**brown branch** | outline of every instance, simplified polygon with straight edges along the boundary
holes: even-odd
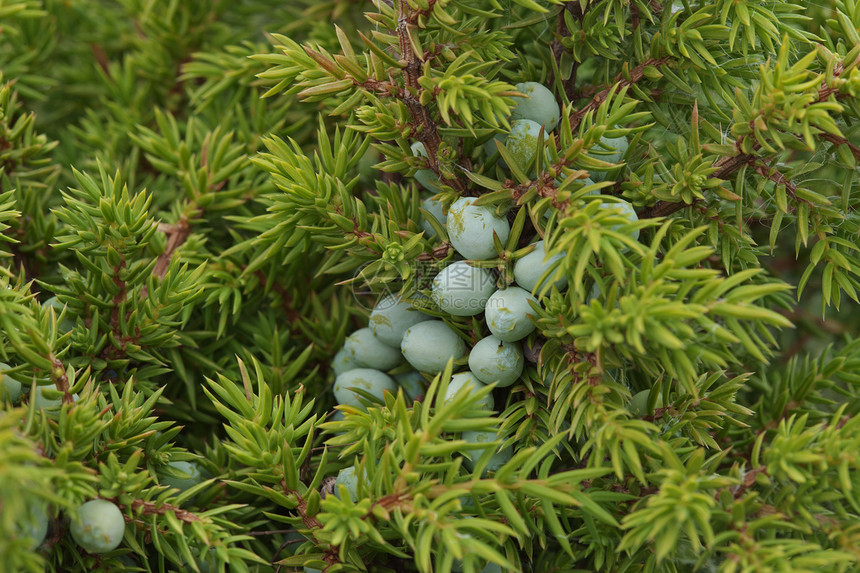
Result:
[[[429,167],[439,176],[441,181],[460,192],[464,191],[465,187],[459,179],[449,179],[442,176],[439,170],[438,151],[441,141],[436,125],[427,108],[421,104],[417,96],[422,89],[418,82],[421,72],[421,62],[412,48],[409,33],[409,28],[415,25],[421,16],[433,10],[436,0],[429,0],[427,10],[417,10],[407,14],[407,2],[399,2],[399,13],[396,30],[401,57],[406,63],[403,73],[406,89],[406,93],[402,100],[407,107],[413,120],[420,125],[416,137],[424,144]]]
[[[113,268],[113,275],[112,279],[118,290],[117,294],[112,299],[113,307],[111,313],[111,325],[114,332],[118,338],[122,335],[119,331],[119,306],[125,299],[127,292],[127,287],[126,283],[120,276],[122,269],[126,268],[126,262],[120,253],[120,263]]]
[[[120,359],[125,353],[128,342],[134,342],[140,334],[139,328],[135,328],[135,336],[126,336],[121,332],[120,325],[120,306],[125,300],[128,293],[126,282],[120,276],[122,269],[126,268],[126,261],[120,253],[120,263],[113,268],[113,275],[112,279],[118,290],[116,295],[112,297],[112,307],[110,321],[110,326],[113,333],[113,337],[119,344],[119,348],[112,344],[106,345],[101,354],[105,360],[113,360]],[[141,297],[147,296],[145,287],[141,293]]]
[[[743,166],[753,163],[757,157],[753,154],[741,152],[743,142],[750,134],[741,137],[735,142],[735,146],[739,153],[735,156],[725,157],[714,164],[718,169],[709,177],[726,180]],[[686,208],[687,204],[683,202],[658,201],[653,207],[641,210],[638,214],[640,219],[645,218],[664,217]],[[825,133],[818,135],[823,139],[836,145],[847,144],[855,158],[860,159],[860,147],[850,144],[847,139],[842,138]],[[844,96],[838,89],[828,86],[824,86],[818,90],[818,103],[823,102],[833,95],[839,98]],[[845,69],[843,62],[838,62],[834,67],[833,77],[838,78]],[[753,146],[753,150],[759,149],[760,145],[756,142]],[[772,180],[777,181],[768,176]]]
[[[298,492],[288,488],[285,480],[281,480],[281,486],[284,492],[288,495],[294,495],[297,501],[297,510],[306,529],[323,529],[323,524],[316,518],[307,514],[307,502]],[[332,545],[325,553],[323,560],[329,564],[324,571],[330,566],[341,562],[338,557],[338,546]]]
[[[421,63],[411,46],[409,31],[409,27],[414,25],[415,12],[411,16],[406,14],[406,8],[407,4],[404,2],[399,4],[400,13],[396,30],[398,38],[400,54],[406,64],[403,74],[407,95],[403,100],[408,108],[413,119],[420,124],[423,129],[417,135],[424,145],[428,155],[428,161],[432,169],[438,170],[438,160],[436,156],[441,139],[436,129],[435,123],[427,110],[416,97],[421,89],[418,81],[421,71]]]
[[[69,381],[66,374],[65,365],[51,352],[48,357],[52,364],[51,377],[54,382],[57,389],[63,393],[62,402],[68,404],[73,405],[74,401],[73,397],[69,390]]]
[[[186,203],[190,212],[182,215],[177,223],[172,225],[159,222],[158,228],[168,236],[168,241],[165,251],[158,258],[153,273],[160,279],[165,276],[171,260],[177,250],[185,243],[192,232],[192,228],[189,219],[202,216],[205,212],[197,203],[199,196],[195,193],[194,200]],[[209,163],[209,147],[207,139],[202,146],[200,157],[200,165],[206,168],[208,177],[212,175]],[[207,191],[220,191],[227,183],[227,179],[216,182],[208,182]],[[146,295],[145,288],[142,295]]]
[[[90,46],[91,51],[95,59],[99,66],[105,74],[109,74],[109,67],[110,61],[104,49],[100,44],[96,43],[91,43]]]
[[[760,474],[767,474],[767,469],[764,465],[750,470],[745,473],[742,483],[729,489],[731,490],[734,500],[740,499],[748,489],[755,485],[756,481],[756,476]],[[719,499],[722,490],[715,492],[715,498]]]
[[[290,331],[293,331],[292,324],[298,324],[301,320],[301,314],[294,306],[294,298],[281,283],[274,282],[271,287],[282,297],[282,307],[289,320]],[[253,273],[263,286],[268,284],[268,278],[262,270],[258,270]]]
[[[838,88],[833,87],[826,85],[818,90],[818,103],[828,100],[830,96],[835,95],[837,99],[846,95],[841,93]],[[843,62],[837,62],[834,66],[833,75],[834,79],[839,77],[845,69],[845,66]]]
[[[573,2],[569,2],[564,5],[565,9],[559,12],[556,23],[556,36],[550,44],[551,53],[556,62],[558,70],[561,70],[560,64],[563,53],[563,46],[560,37],[570,37],[571,33],[567,27],[565,21],[565,11],[568,11],[581,21],[584,16],[584,12],[580,10],[580,4]],[[577,99],[575,86],[579,64],[575,59],[572,64],[571,76],[563,82],[563,88],[567,97],[571,101]],[[549,76],[549,85],[555,84],[554,72]]]
[[[443,242],[435,247],[429,252],[423,252],[415,259],[418,261],[425,262],[439,260],[443,259],[447,257],[452,246],[449,242]]]
[[[641,14],[639,8],[636,4],[631,2],[629,6],[631,15],[631,26],[634,30],[640,26]]]
[[[23,223],[31,218],[23,214],[18,220],[23,224],[19,227],[10,230],[19,237],[18,243],[8,243],[8,247],[12,255],[13,260],[23,272],[25,281],[30,283],[30,292],[34,294],[38,293],[37,286],[35,279],[40,275],[37,267],[38,259],[33,260],[20,248],[26,239],[26,232],[24,228]]]
[[[755,159],[755,155],[751,154],[742,153],[735,156],[725,157],[714,164],[717,169],[710,177],[726,180],[744,165],[748,164]],[[641,210],[638,214],[640,219],[647,218],[665,217],[683,209],[696,203],[698,201],[694,199],[693,203],[689,204],[682,202],[659,201],[652,207]]]
[[[593,96],[592,100],[585,106],[579,110],[575,111],[571,117],[571,128],[574,129],[579,126],[583,118],[588,112],[596,110],[608,97],[611,90],[616,87],[620,89],[634,84],[641,80],[644,76],[644,69],[649,66],[659,67],[666,64],[671,61],[671,57],[666,56],[658,59],[652,58],[636,66],[629,74],[629,79],[619,74],[611,85],[603,89]]]
[[[796,194],[797,186],[777,170],[772,170],[766,165],[759,160],[752,160],[750,163],[758,174],[772,181],[777,185],[782,185],[786,188],[786,193],[792,198],[794,202],[802,201],[811,206],[813,205],[810,201],[798,199]]]
[[[849,142],[846,138],[837,136],[827,133],[823,133],[818,136],[834,145],[847,145],[856,160],[860,161],[860,147]]]
[[[287,494],[294,494],[297,501],[297,511],[298,511],[303,523],[307,529],[323,529],[323,524],[316,518],[307,514],[307,501],[297,492],[288,489],[285,482],[282,482],[282,487]]]
[[[159,278],[164,278],[172,258],[176,251],[181,247],[191,234],[191,227],[187,220],[183,216],[177,224],[173,224],[159,223],[158,229],[166,234],[168,238],[166,249],[158,258],[154,269],[153,274]]]
[[[163,515],[169,512],[173,512],[177,518],[186,523],[193,523],[201,521],[200,517],[193,513],[168,503],[158,504],[140,499],[136,499],[132,501],[131,507],[136,510],[142,507],[144,515]]]

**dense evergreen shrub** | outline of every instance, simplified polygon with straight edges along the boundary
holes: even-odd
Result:
[[[349,571],[710,572],[856,571],[860,565],[860,214],[860,104],[860,2],[856,0],[505,0],[270,1],[266,0],[5,0],[0,12],[0,571]]]

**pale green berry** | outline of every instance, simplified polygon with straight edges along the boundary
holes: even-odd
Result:
[[[214,548],[210,548],[203,557],[198,557],[196,563],[201,573],[210,573],[213,571],[217,570],[217,557]],[[193,554],[199,556],[200,552],[199,549]]]
[[[346,416],[343,412],[339,410],[335,410],[331,417],[325,421],[332,422],[337,422],[345,420]],[[340,436],[346,433],[345,431],[338,431],[326,430],[327,433],[337,436]]]
[[[537,150],[539,137],[542,127],[539,123],[526,119],[512,121],[511,130],[505,141],[505,146],[510,155],[519,167],[524,170],[530,165],[533,160]]]
[[[364,366],[348,354],[345,348],[341,348],[335,355],[331,363],[331,367],[336,376],[357,368]]]
[[[621,215],[627,219],[631,223],[639,222],[638,216],[632,204],[626,201],[621,200],[611,203],[607,202],[601,203],[601,209],[617,209],[621,211]],[[640,229],[635,229],[630,235],[634,240],[638,240],[640,233]],[[623,224],[610,225],[611,230],[621,231],[623,227]]]
[[[200,483],[203,479],[199,466],[194,462],[183,461],[171,461],[168,465],[179,474],[185,474],[181,476],[164,475],[160,479],[161,484],[178,489],[183,492]]]
[[[650,396],[651,390],[644,390],[635,394],[631,399],[627,408],[634,417],[641,417],[649,415],[654,412],[648,408],[648,403]],[[657,397],[655,404],[655,408],[662,408],[663,404],[662,395]]]
[[[442,190],[438,176],[432,171],[428,169],[417,170],[414,176],[415,180],[425,189],[435,194],[436,193],[442,192]]]
[[[491,332],[500,339],[507,342],[514,342],[526,337],[535,329],[535,324],[528,318],[536,313],[530,306],[529,301],[536,301],[535,297],[520,287],[509,287],[497,291],[490,297],[487,303],[485,313],[487,325]]]
[[[527,98],[517,98],[517,104],[511,111],[510,119],[514,121],[524,119],[530,120],[544,126],[547,132],[551,132],[558,125],[561,116],[558,103],[550,90],[541,84],[534,82],[523,82],[515,85],[516,90],[525,94]]]
[[[629,143],[625,137],[613,138],[602,136],[600,140],[600,144],[591,148],[589,155],[606,162],[616,164],[621,162],[628,149]],[[591,174],[591,178],[595,181],[604,181],[606,177],[606,172],[602,171],[596,171]]]
[[[401,357],[396,347],[390,346],[375,336],[371,328],[365,327],[354,332],[345,340],[344,347],[347,357],[367,368],[372,368],[380,370],[389,370],[401,363]]]
[[[22,394],[22,384],[5,373],[10,367],[8,364],[0,363],[0,402],[16,403]]]
[[[444,227],[447,222],[447,217],[444,212],[442,203],[436,200],[427,198],[422,200],[421,207],[431,216]],[[421,227],[427,237],[432,237],[436,236],[436,231],[422,215]]]
[[[485,386],[472,372],[467,371],[453,375],[449,383],[448,388],[443,400],[443,404],[446,404],[462,393],[473,393],[479,390]],[[481,409],[494,410],[494,401],[492,393],[488,393],[478,402],[476,406]]]
[[[413,400],[424,395],[424,384],[425,382],[423,377],[418,371],[408,371],[410,372],[394,375],[395,380],[403,390],[408,397]]]
[[[19,514],[23,522],[19,524],[19,530],[22,536],[30,540],[30,549],[34,550],[43,543],[46,537],[48,528],[49,516],[46,505],[41,500],[27,504],[27,511],[22,515]]]
[[[383,401],[385,391],[396,392],[397,386],[393,379],[383,372],[374,369],[362,368],[349,371],[337,376],[333,388],[335,398],[340,405],[348,405],[358,407],[363,407],[358,393],[351,389],[356,388],[366,392]]]
[[[502,133],[496,133],[494,137],[483,144],[483,149],[486,155],[490,157],[497,153],[498,153],[498,143],[503,142],[506,138],[508,134]],[[506,166],[503,159],[499,158],[499,163],[501,167],[506,168]]]
[[[36,409],[44,409],[48,416],[52,418],[58,417],[62,404],[62,393],[53,385],[45,385],[43,386],[37,386],[35,392],[30,398],[32,403]],[[73,394],[72,398],[73,402],[77,402],[79,398],[78,394]]]
[[[599,299],[603,293],[601,288],[599,284],[595,282],[589,292],[586,296],[585,301],[585,305],[590,305],[592,300]],[[620,309],[620,301],[618,297],[620,293],[617,290],[616,293],[615,307]]]
[[[480,381],[487,384],[495,383],[500,387],[507,387],[514,383],[522,373],[524,366],[524,357],[523,352],[519,344],[502,341],[495,336],[491,335],[479,341],[472,349],[469,355],[468,363],[471,371]]]
[[[510,233],[510,226],[506,218],[497,216],[494,211],[486,207],[472,205],[478,199],[471,197],[465,197],[456,201],[449,210],[447,218],[447,229],[450,242],[459,254],[468,259],[477,260],[483,260],[497,257],[494,241],[494,233],[498,238],[503,245],[507,240]]]
[[[55,310],[55,314],[58,318],[66,306],[59,301],[57,297],[55,296],[45,300],[42,304],[42,306],[51,307]],[[59,331],[64,334],[70,332],[75,326],[74,322],[66,316],[59,324],[58,327]]]
[[[357,169],[360,176],[364,179],[371,179],[375,174],[374,165],[378,162],[379,156],[378,152],[370,146],[368,148],[357,164]]]
[[[349,497],[354,504],[357,500],[358,496],[357,491],[358,481],[354,467],[348,467],[340,470],[336,479],[334,491],[336,496],[340,497],[340,490],[339,486],[343,486],[347,489]]]
[[[462,433],[462,439],[472,444],[487,444],[501,440],[497,433],[492,431],[471,431]],[[513,452],[509,446],[500,450],[495,451],[485,468],[486,470],[495,472],[504,464],[511,459]],[[464,463],[469,470],[473,470],[477,461],[489,447],[482,449],[471,449],[470,452],[472,459],[464,458]],[[494,450],[497,446],[492,446]]]
[[[601,145],[600,150],[604,152],[601,159],[610,163],[617,163],[621,162],[628,149],[629,143],[626,137],[610,138],[603,136],[600,141]]]
[[[585,304],[590,304],[591,300],[597,299],[601,296],[602,292],[599,283],[595,282],[587,295],[586,294]]]
[[[434,194],[442,191],[439,178],[431,169],[418,169],[413,177],[426,189]],[[411,145],[411,149],[413,156],[419,156],[425,158],[429,158],[425,147],[422,142],[416,142]]]
[[[72,536],[76,543],[88,553],[104,553],[114,550],[122,541],[125,529],[125,521],[119,508],[108,500],[96,499],[85,503],[79,508],[77,520],[73,520],[70,527]]]
[[[513,276],[517,285],[530,292],[534,292],[541,278],[547,273],[552,270],[564,259],[564,255],[560,253],[546,259],[545,247],[543,241],[539,241],[534,244],[534,250],[516,261],[514,265]],[[561,290],[567,285],[567,279],[564,275],[555,281],[554,285],[556,289]]]
[[[52,385],[36,386],[35,394],[31,397],[31,401],[37,409],[56,410],[60,408],[62,404],[62,393]]]
[[[474,316],[483,311],[487,301],[495,288],[495,283],[492,273],[487,269],[472,266],[464,261],[457,261],[444,268],[437,274],[432,283],[431,298],[441,310],[455,316]]]
[[[493,563],[489,563],[481,569],[479,573],[503,573],[499,565]],[[464,564],[462,560],[454,559],[451,566],[451,573],[464,573]],[[457,535],[462,539],[469,540],[473,537],[467,533],[461,533]],[[465,550],[468,552],[468,545],[466,541],[463,544]],[[466,518],[473,518],[470,516],[463,516]]]
[[[380,341],[396,350],[399,346],[405,331],[411,326],[431,318],[414,308],[410,303],[403,301],[398,297],[393,295],[382,297],[371,313],[369,321],[369,326],[374,336]]]
[[[444,370],[449,360],[456,360],[465,354],[466,350],[465,343],[456,332],[441,320],[432,320],[419,323],[407,329],[401,343],[401,349],[404,357],[417,371],[436,374]]]
[[[586,177],[588,178],[578,180],[582,187],[586,187],[594,185],[595,181],[590,177]],[[598,195],[600,194],[600,190],[592,190],[585,194],[585,196]],[[557,187],[559,187],[564,183],[561,181],[555,180]]]

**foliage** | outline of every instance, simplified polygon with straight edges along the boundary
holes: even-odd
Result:
[[[860,337],[860,181],[860,2],[856,0],[734,0],[657,2],[652,0],[377,0],[366,2],[11,0],[0,5],[0,374],[23,384],[22,399],[0,401],[0,570],[5,571],[440,571],[594,571],[853,571],[860,561]],[[433,274],[456,258],[444,226],[427,218],[428,176],[445,208],[466,195],[508,219],[512,233],[487,262],[500,288],[513,283],[513,265],[542,238],[548,255],[561,255],[544,284],[565,276],[568,288],[544,287],[534,308],[537,330],[526,340],[526,369],[516,383],[443,400],[452,374],[465,367],[465,357],[427,381],[426,396],[413,402],[404,392],[333,411],[334,356],[380,297],[395,292],[417,303],[429,297]],[[556,130],[541,133],[532,163],[519,166],[503,142],[494,150],[484,144],[506,133],[524,81],[537,81],[553,90],[563,115]],[[68,532],[78,507],[96,497],[116,503],[127,522],[119,548],[99,556],[81,551]],[[486,471],[492,453],[460,438],[473,430],[495,432],[514,456],[495,471]],[[429,308],[471,346],[490,333],[480,317],[453,317]],[[176,460],[199,466],[201,482],[184,490],[161,484],[177,477]],[[26,533],[37,507],[48,507],[49,533],[35,550]],[[355,501],[333,483],[344,467],[359,475]],[[620,198],[635,206],[637,221],[606,205]],[[630,144],[617,161],[604,143],[612,137]],[[63,404],[56,409],[36,407],[35,393]],[[644,390],[648,407],[633,408],[630,397]],[[492,392],[496,412],[476,406]]]

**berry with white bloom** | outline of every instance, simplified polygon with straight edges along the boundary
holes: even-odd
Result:
[[[465,342],[457,333],[441,320],[432,320],[419,323],[407,329],[401,343],[401,349],[404,357],[416,370],[432,374],[436,374],[444,370],[449,360],[456,360],[465,354],[466,350]]]
[[[431,169],[418,169],[413,177],[426,189],[434,194],[442,191],[439,178]],[[411,145],[411,149],[413,156],[419,156],[425,158],[429,158],[425,147],[422,142],[416,142]]]
[[[340,470],[336,479],[334,490],[336,496],[340,497],[340,490],[339,486],[343,486],[347,489],[349,497],[354,504],[357,500],[357,489],[358,481],[354,467],[351,466]]]
[[[485,316],[488,327],[493,334],[500,339],[507,342],[514,342],[526,337],[535,329],[535,324],[528,318],[535,313],[528,302],[537,300],[530,293],[521,288],[514,286],[498,290],[491,296],[486,305]]]
[[[626,201],[620,200],[616,202],[605,202],[600,204],[603,209],[617,209],[621,211],[621,215],[626,218],[632,223],[638,222],[638,217],[632,204]],[[631,233],[631,237],[635,240],[639,240],[640,232],[638,228]],[[616,231],[620,231],[622,228],[622,224],[619,224],[610,226],[610,228]]]
[[[528,119],[522,119],[511,122],[511,131],[504,142],[506,148],[516,163],[521,169],[525,170],[533,160],[537,150],[540,133],[542,129],[541,124]]]
[[[488,431],[470,431],[462,433],[462,439],[473,444],[486,444],[499,441],[499,437],[496,432]],[[497,451],[497,446],[492,446],[495,451],[492,456],[485,469],[494,472],[511,459],[513,453],[510,446]],[[482,450],[478,449],[470,450],[471,459],[464,459],[464,463],[468,469],[473,470],[477,461],[483,454],[485,450],[492,447],[488,446]]]
[[[592,147],[590,155],[603,161],[616,164],[621,162],[629,147],[629,143],[626,137],[610,138],[602,136],[600,140],[600,144]],[[606,172],[602,171],[596,171],[591,174],[591,178],[595,181],[603,181],[606,177]]]
[[[474,316],[483,311],[488,300],[495,288],[495,283],[492,273],[486,269],[472,266],[464,261],[457,261],[441,270],[433,280],[431,298],[441,310],[455,316]]]
[[[393,295],[382,297],[371,313],[369,321],[369,327],[376,338],[385,344],[393,348],[398,348],[405,332],[408,328],[420,322],[425,321],[432,318],[416,310],[411,304]]]
[[[376,336],[371,328],[365,327],[354,332],[345,340],[344,347],[348,358],[364,367],[382,370],[388,370],[400,364],[401,358],[396,346],[390,346]]]
[[[561,116],[558,103],[550,90],[541,84],[534,82],[523,82],[515,85],[516,90],[525,94],[527,98],[517,98],[517,105],[511,110],[511,121],[524,119],[531,120],[544,127],[547,132],[553,131],[558,124]]]
[[[382,371],[366,368],[361,368],[348,371],[336,377],[334,385],[334,395],[339,405],[347,405],[359,407],[363,407],[358,394],[352,389],[355,388],[364,391],[383,401],[385,391],[396,392],[397,386],[393,379]]]
[[[469,355],[469,367],[473,374],[482,382],[487,384],[495,383],[500,387],[507,387],[514,383],[522,373],[524,366],[524,354],[519,344],[502,341],[495,336],[491,335],[479,341],[472,349]]]
[[[78,519],[72,521],[70,529],[73,538],[78,545],[89,553],[105,553],[116,549],[122,541],[125,529],[125,520],[119,508],[108,500],[96,499],[87,502],[80,507],[78,513]]]
[[[486,207],[473,205],[477,198],[465,197],[455,201],[449,210],[446,221],[449,240],[459,254],[468,259],[479,260],[494,258],[498,255],[495,249],[493,235],[497,235],[501,244],[508,240],[510,232],[510,226],[506,218],[497,216],[493,210]]]
[[[555,267],[564,259],[564,255],[559,253],[549,258],[546,257],[545,249],[543,241],[539,241],[534,244],[534,250],[516,261],[514,267],[513,273],[514,279],[517,285],[530,292],[534,292],[540,280],[544,275]],[[554,286],[559,290],[563,289],[567,284],[567,278],[564,276],[555,281]]]
[[[0,363],[0,402],[7,401],[5,402],[13,403],[17,402],[22,393],[22,384],[5,373],[10,367],[8,364]]]
[[[444,212],[443,205],[441,202],[433,199],[428,198],[421,201],[421,206],[424,210],[444,227],[447,225],[447,217]],[[425,217],[422,217],[421,223],[421,227],[427,237],[432,237],[436,235],[436,231],[430,224]]]
[[[425,382],[423,377],[418,371],[411,371],[400,374],[397,374],[393,377],[400,387],[409,398],[413,400],[420,396],[424,396],[424,384]]]
[[[640,417],[646,416],[653,413],[648,407],[651,390],[643,390],[633,395],[628,405],[628,409],[633,416]],[[662,395],[657,397],[655,404],[655,408],[660,408],[664,407]]]
[[[36,409],[44,409],[49,417],[54,418],[59,417],[59,412],[62,406],[62,393],[54,385],[50,384],[49,385],[37,386],[33,395],[31,395],[31,402]],[[74,394],[72,397],[73,402],[77,402],[79,398],[78,394]]]
[[[168,466],[177,472],[184,475],[177,476],[169,475],[165,475],[160,478],[160,484],[179,489],[181,493],[203,481],[203,477],[200,468],[195,462],[191,462],[179,460],[169,462]]]
[[[353,369],[360,368],[364,366],[348,354],[345,348],[341,348],[335,355],[331,363],[331,367],[336,376]]]
[[[473,393],[479,390],[485,386],[472,372],[467,371],[453,375],[444,398],[443,403],[447,403],[454,399],[459,393]],[[477,407],[488,410],[494,410],[494,401],[492,393],[488,393],[477,403]]]
[[[48,528],[49,516],[46,506],[43,502],[40,501],[26,504],[28,511],[17,514],[17,518],[21,520],[18,524],[18,530],[22,537],[27,537],[30,541],[29,549],[34,550],[43,543],[47,535]]]

